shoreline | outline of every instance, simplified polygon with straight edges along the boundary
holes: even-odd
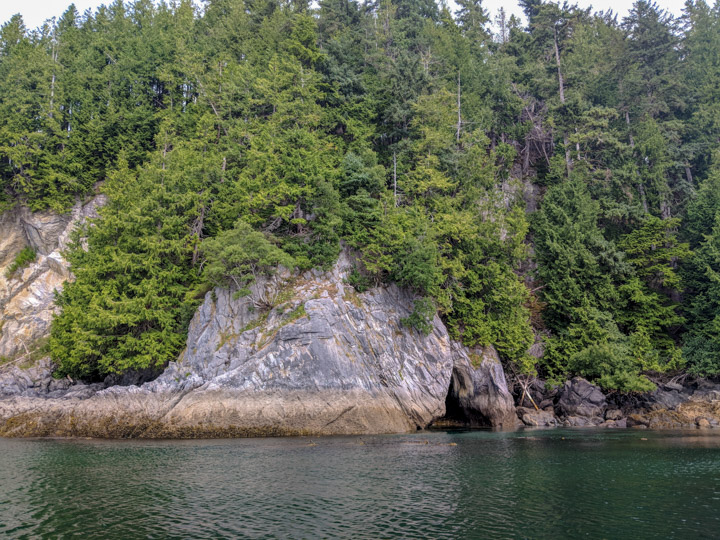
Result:
[[[368,392],[333,390],[316,391],[256,392],[211,388],[207,385],[183,391],[159,391],[151,382],[143,386],[112,386],[103,390],[79,392],[70,387],[65,397],[0,396],[0,436],[10,438],[68,438],[166,440],[343,436],[406,434],[448,430],[476,430],[509,431],[559,428],[633,430],[683,430],[720,431],[720,386],[705,381],[696,388],[684,387],[683,391],[660,389],[641,397],[633,396],[635,406],[619,403],[618,396],[607,397],[584,379],[576,378],[567,382],[555,396],[554,402],[539,410],[516,407],[516,423],[497,426],[476,424],[449,416],[444,408],[426,413],[428,420],[422,424],[410,421],[409,412],[386,395]],[[579,394],[583,394],[583,399],[572,401]]]

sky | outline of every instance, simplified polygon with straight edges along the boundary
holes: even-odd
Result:
[[[23,17],[27,28],[35,28],[41,25],[45,19],[61,16],[72,0],[0,0],[0,21],[7,22],[15,13],[20,13]],[[579,6],[586,7],[592,5],[596,11],[612,9],[621,16],[625,16],[632,4],[632,0],[575,0]],[[514,13],[519,16],[521,12],[515,1],[499,0],[485,0],[483,4],[494,16],[499,8],[503,5],[507,13]],[[660,7],[676,15],[680,14],[684,4],[684,0],[656,0]],[[88,8],[94,9],[103,3],[107,4],[109,0],[74,0],[75,5],[79,12],[83,12]]]

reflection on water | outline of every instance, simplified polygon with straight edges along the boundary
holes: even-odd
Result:
[[[352,538],[556,538],[560,537],[621,538],[720,538],[720,435],[709,432],[661,432],[553,430],[512,432],[434,432],[400,436],[180,441],[0,440],[0,536],[26,538],[66,536],[132,538],[245,537]]]

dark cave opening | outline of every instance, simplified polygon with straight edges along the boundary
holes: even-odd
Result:
[[[432,423],[431,427],[436,428],[484,428],[491,427],[491,423],[478,409],[475,402],[475,389],[472,376],[467,370],[454,367],[445,400],[445,415]]]

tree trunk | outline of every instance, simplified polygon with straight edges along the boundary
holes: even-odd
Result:
[[[559,93],[561,104],[565,105],[564,81],[562,75],[556,25],[553,26],[554,38],[554,49],[557,69],[558,75]],[[568,176],[570,175],[572,168],[569,143],[567,133],[563,133],[563,138],[565,150],[565,157]]]
[[[393,178],[394,198],[395,206],[397,207],[398,205],[397,194],[397,170],[396,151],[394,151],[393,154]]]
[[[57,46],[56,36],[54,33],[53,38],[53,44],[52,53],[53,69],[51,83],[50,99],[49,112],[49,118],[53,119],[55,87],[56,81],[56,73],[57,59],[58,55]]]
[[[553,27],[554,35],[554,49],[558,74],[560,100],[563,105],[565,104],[564,85],[563,76],[562,76],[560,59],[558,43],[557,38],[557,30],[555,26]]]
[[[625,119],[628,130],[630,146],[633,150],[634,149],[635,143],[634,144],[634,139],[630,130],[630,122],[629,113],[626,109],[625,114]]]
[[[461,83],[460,74],[458,71],[457,84],[457,121],[456,138],[456,142],[459,146],[460,139],[462,122],[461,111]]]
[[[645,192],[644,187],[642,184],[638,184],[638,192],[640,193],[642,205],[643,207],[644,213],[649,213],[647,201]]]

